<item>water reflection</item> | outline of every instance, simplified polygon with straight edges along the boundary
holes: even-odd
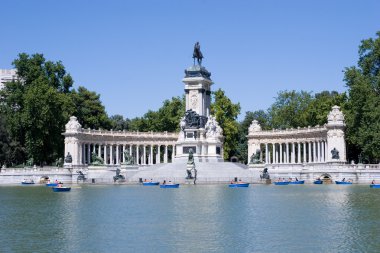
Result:
[[[0,252],[48,252],[52,251],[65,252],[209,252],[279,252],[292,252],[296,251],[313,252],[375,252],[380,246],[379,238],[380,229],[380,191],[364,186],[309,185],[297,186],[279,186],[253,185],[246,189],[231,189],[224,185],[208,185],[182,186],[178,189],[161,189],[157,187],[127,186],[91,186],[73,189],[70,193],[55,193],[43,186],[29,187],[0,187]]]

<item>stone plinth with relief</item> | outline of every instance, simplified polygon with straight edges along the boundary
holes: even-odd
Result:
[[[211,86],[213,83],[210,77],[211,73],[204,67],[199,64],[190,67],[185,70],[185,76],[183,80],[185,84],[186,108],[186,112],[180,123],[181,129],[176,146],[176,159],[180,159],[187,158],[190,149],[192,149],[194,153],[194,159],[200,162],[219,161],[223,161],[223,135],[222,130],[215,118],[210,114],[211,96]]]

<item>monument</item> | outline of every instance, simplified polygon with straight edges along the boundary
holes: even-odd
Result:
[[[202,64],[203,55],[200,50],[200,45],[198,41],[194,47],[193,57],[194,59],[194,64],[185,70],[185,76],[183,81],[185,85],[186,111],[180,123],[181,129],[176,146],[176,159],[185,160],[188,156],[192,149],[194,161],[202,162],[217,161],[223,161],[223,139],[222,130],[214,117],[210,115],[211,95],[211,87],[213,83],[210,77],[211,74]]]

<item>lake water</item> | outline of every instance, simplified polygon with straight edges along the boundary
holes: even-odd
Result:
[[[155,187],[116,185],[99,186],[95,184],[72,189],[70,193],[55,193],[43,186],[24,186],[0,187],[0,252],[380,252],[380,189],[371,189],[367,186],[347,185],[296,185],[292,186],[252,185],[248,188],[232,189],[225,185],[203,185],[189,186],[181,185],[179,189],[162,189]]]

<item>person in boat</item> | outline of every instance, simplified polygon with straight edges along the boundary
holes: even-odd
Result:
[[[147,179],[144,179],[144,182],[147,182]]]
[[[294,179],[298,182],[299,181],[297,177]]]
[[[292,178],[290,176],[288,180],[290,183],[292,180]]]
[[[231,180],[230,184],[234,184],[234,182],[235,181]]]
[[[153,182],[152,178],[151,177],[150,182]]]
[[[345,182],[345,178],[344,179],[343,177],[342,182]]]
[[[166,184],[166,180],[164,180],[163,183],[164,186]]]

